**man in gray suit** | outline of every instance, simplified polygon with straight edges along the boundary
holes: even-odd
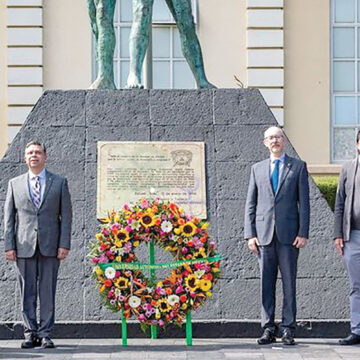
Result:
[[[343,339],[339,340],[340,345],[352,345],[360,343],[360,182],[359,155],[355,159],[344,164],[341,170],[336,197],[335,210],[335,227],[334,231],[335,245],[339,253],[344,257],[344,261],[348,274],[350,282],[350,301],[351,323],[351,331],[350,335]],[[360,130],[356,139],[356,148],[360,154]]]
[[[271,158],[252,165],[246,203],[244,236],[248,243],[249,249],[258,256],[261,276],[261,298],[262,304],[261,323],[265,333],[258,339],[258,344],[269,344],[276,341],[275,308],[275,291],[278,269],[281,273],[283,289],[283,301],[282,320],[280,326],[282,341],[285,345],[295,345],[294,334],[296,322],[296,285],[297,263],[299,249],[306,246],[309,232],[309,194],[308,175],[306,165],[303,161],[290,157],[284,153],[284,136],[282,130],[277,127],[271,127],[264,132],[264,144],[269,150]]]
[[[66,179],[51,173],[45,169],[45,163],[47,159],[45,145],[34,141],[27,144],[25,150],[25,160],[28,167],[28,172],[9,181],[4,211],[4,218],[5,230],[4,234],[6,259],[10,261],[16,261],[20,288],[25,341],[21,344],[21,348],[32,348],[39,345],[45,348],[53,348],[54,344],[50,338],[55,318],[55,295],[58,270],[60,261],[65,259],[70,249],[70,244],[72,213],[71,201]],[[36,316],[37,298],[39,294],[40,305],[40,321],[38,325]]]

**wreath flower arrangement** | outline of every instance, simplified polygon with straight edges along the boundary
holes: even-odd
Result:
[[[93,276],[96,280],[101,295],[109,309],[115,312],[123,310],[124,317],[128,319],[134,314],[144,328],[150,325],[158,325],[163,327],[170,323],[181,325],[188,311],[195,310],[205,303],[206,299],[211,297],[214,285],[219,277],[220,258],[215,252],[215,242],[210,239],[207,230],[209,223],[187,214],[175,204],[158,198],[154,200],[142,199],[132,207],[126,205],[118,212],[113,211],[104,219],[90,246],[90,255],[92,262],[95,266]],[[161,264],[166,268],[171,268],[171,275],[160,281],[148,279],[141,270],[146,269],[152,269],[148,265],[139,263],[135,254],[135,249],[145,242],[149,244],[152,240],[161,248],[171,253],[175,261],[169,264]]]

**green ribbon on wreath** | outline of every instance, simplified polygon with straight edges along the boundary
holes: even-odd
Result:
[[[211,263],[216,262],[221,260],[223,258],[219,255],[212,257],[195,259],[185,260],[181,260],[172,262],[157,264],[148,264],[137,262],[128,263],[120,262],[114,262],[108,263],[98,264],[103,271],[108,267],[112,267],[116,270],[128,269],[129,270],[156,270],[161,269],[174,268],[185,265],[190,265],[198,263],[206,263],[204,262]]]

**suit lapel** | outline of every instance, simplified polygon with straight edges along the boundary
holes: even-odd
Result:
[[[46,171],[46,177],[45,190],[41,203],[40,208],[43,205],[46,199],[48,193],[52,184],[53,180],[53,175],[48,171]]]
[[[26,198],[34,207],[35,210],[36,208],[32,200],[31,193],[30,195],[29,181],[29,177],[28,173],[24,173],[21,179],[21,190],[22,188],[24,198]]]
[[[278,194],[287,176],[292,165],[291,158],[289,157],[285,154],[284,164],[282,169],[279,183],[278,188],[276,194]]]
[[[349,195],[350,198],[353,202],[353,195],[355,183],[355,178],[356,172],[358,165],[358,157],[355,157],[357,158],[353,160],[349,170],[349,179],[351,179],[352,183],[351,188],[351,192]]]
[[[264,163],[263,171],[264,173],[264,178],[268,179],[267,180],[267,182],[268,188],[270,193],[274,196],[274,194],[271,181],[270,160],[271,159],[267,159]]]

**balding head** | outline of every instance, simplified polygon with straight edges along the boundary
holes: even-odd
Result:
[[[268,148],[271,155],[275,157],[280,157],[284,152],[284,135],[282,129],[278,127],[274,126],[273,126],[269,128],[264,132],[264,145]]]

